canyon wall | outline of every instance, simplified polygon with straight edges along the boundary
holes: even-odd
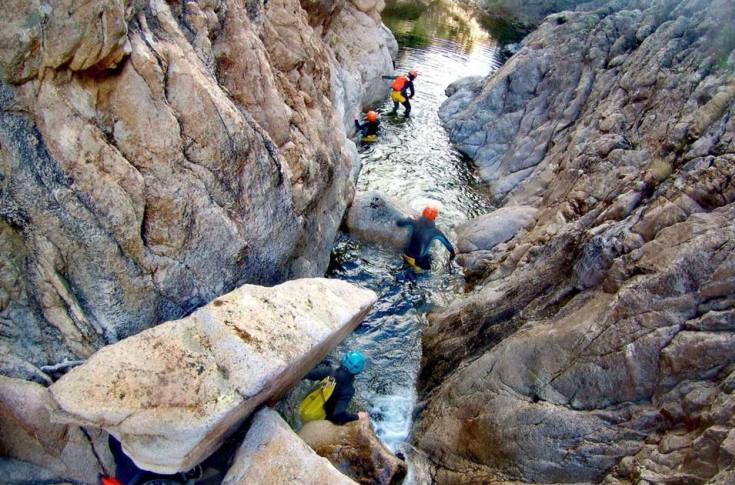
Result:
[[[0,374],[49,383],[40,366],[88,356],[95,350],[165,320],[177,318],[243,283],[271,284],[293,277],[319,275],[325,270],[337,228],[354,191],[354,179],[359,163],[354,144],[345,137],[345,119],[388,89],[377,81],[383,70],[391,68],[395,42],[379,21],[383,2],[299,2],[295,0],[201,0],[172,3],[161,0],[11,1],[0,6],[5,20],[0,28],[0,309]],[[326,9],[340,15],[321,17]]]
[[[692,0],[650,1],[619,0],[596,9],[583,8],[551,15],[523,43],[523,48],[490,78],[465,81],[453,87],[440,113],[455,144],[474,159],[501,206],[537,208],[536,217],[511,239],[491,247],[471,247],[457,258],[478,287],[472,294],[433,314],[424,335],[420,389],[424,406],[415,428],[415,442],[429,457],[431,478],[438,483],[550,482],[637,483],[732,483],[735,434],[735,346],[735,105],[735,31],[735,7],[732,2]]]

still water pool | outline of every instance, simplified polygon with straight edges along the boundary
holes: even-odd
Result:
[[[383,15],[384,22],[393,31],[401,46],[394,74],[405,73],[411,68],[419,70],[410,118],[403,118],[401,106],[398,115],[388,115],[393,105],[388,101],[380,108],[382,133],[377,143],[361,145],[362,167],[358,182],[358,191],[374,190],[401,198],[419,210],[427,200],[439,202],[441,209],[436,224],[454,241],[453,227],[490,209],[489,195],[476,175],[470,162],[452,147],[438,117],[437,108],[446,98],[444,90],[449,83],[466,76],[488,74],[501,66],[500,51],[495,41],[479,24],[468,8],[451,2],[435,1],[427,5],[413,2],[388,3]],[[359,242],[342,233],[336,243],[327,277],[342,279],[373,290],[379,295],[378,301],[366,319],[335,353],[335,357],[348,349],[359,349],[367,356],[370,365],[356,378],[356,408],[369,411],[374,426],[381,440],[394,451],[401,451],[407,442],[412,424],[412,412],[416,402],[416,379],[421,353],[420,336],[426,321],[425,315],[433,306],[446,304],[463,291],[463,279],[458,268],[447,268],[448,255],[439,244],[435,249],[434,269],[431,273],[418,275],[404,268],[399,252]]]

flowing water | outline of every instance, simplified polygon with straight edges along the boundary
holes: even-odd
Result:
[[[437,108],[446,98],[444,90],[448,84],[462,77],[473,75],[486,75],[501,66],[501,55],[495,41],[478,23],[466,8],[450,2],[436,1],[428,5],[406,2],[388,4],[382,18],[400,42],[401,46],[394,73],[405,73],[413,67],[419,71],[410,119],[403,118],[401,106],[398,115],[388,115],[393,103],[388,102],[380,108],[382,132],[377,143],[361,145],[362,167],[358,182],[358,190],[374,190],[401,198],[420,210],[427,200],[439,202],[441,209],[436,224],[454,241],[453,227],[490,209],[489,195],[476,175],[470,162],[452,147],[438,117]],[[381,440],[394,451],[402,450],[411,430],[413,409],[416,402],[416,379],[421,353],[420,336],[426,321],[425,315],[433,306],[446,304],[463,291],[463,280],[459,268],[447,269],[448,255],[438,243],[434,249],[434,271],[418,275],[403,267],[400,252],[362,243],[341,233],[333,252],[328,277],[341,279],[375,290],[379,298],[372,311],[358,328],[335,352],[335,357],[348,349],[359,349],[367,356],[370,366],[357,377],[355,402],[358,408],[369,411],[374,426]]]

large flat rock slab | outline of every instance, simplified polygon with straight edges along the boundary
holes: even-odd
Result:
[[[211,454],[258,405],[281,394],[298,380],[359,323],[377,298],[374,293],[342,281],[317,278],[290,281],[271,288],[246,285],[216,299],[185,318],[163,324],[100,350],[85,364],[68,373],[49,389],[60,408],[59,417],[72,422],[103,428],[120,440],[126,453],[142,468],[162,473],[171,473],[189,469]]]
[[[355,485],[355,482],[340,472],[325,458],[319,456],[295,433],[276,411],[265,407],[256,414],[245,438],[236,455],[234,462],[223,481],[223,485],[279,485],[293,483],[304,485]]]
[[[488,250],[503,242],[510,240],[522,229],[533,223],[538,212],[536,208],[528,206],[512,206],[498,209],[492,212],[473,219],[457,227],[457,249],[459,253],[467,253],[480,250]]]

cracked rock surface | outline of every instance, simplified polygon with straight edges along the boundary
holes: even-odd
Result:
[[[54,402],[48,389],[34,382],[0,376],[0,451],[3,457],[0,463],[4,483],[63,483],[67,481],[86,483],[95,483],[99,473],[114,469],[114,459],[108,447],[108,434],[98,429],[83,429],[74,425],[54,422],[51,410]],[[27,469],[23,471],[21,463],[26,463]],[[9,460],[18,460],[16,465]]]
[[[83,365],[71,371],[49,388],[57,405],[56,419],[104,429],[121,441],[124,451],[143,469],[164,473],[189,470],[208,456],[263,402],[281,395],[315,365],[338,343],[357,326],[377,298],[374,293],[341,281],[317,278],[293,280],[271,288],[247,285],[220,297],[181,320],[167,322],[98,351]]]
[[[735,118],[735,54],[718,26],[735,21],[733,2],[687,0],[640,2],[632,0],[553,14],[523,42],[523,49],[490,78],[468,80],[454,87],[441,112],[454,142],[478,163],[482,176],[490,182],[499,204],[537,208],[533,222],[507,240],[490,249],[472,248],[462,257],[466,272],[477,280],[476,292],[431,315],[424,335],[420,390],[425,405],[415,428],[415,442],[429,456],[431,479],[439,483],[547,482],[628,483],[729,483],[733,476],[731,432],[734,426],[731,379],[735,366],[733,312],[735,308]]]
[[[281,0],[245,2],[238,0],[192,0],[184,2],[100,0],[3,2],[0,59],[0,337],[0,373],[41,383],[48,380],[39,367],[89,356],[97,349],[167,320],[178,318],[244,283],[273,284],[289,278],[322,274],[339,224],[353,193],[358,160],[354,144],[345,137],[342,121],[376,93],[375,78],[391,60],[391,40],[378,18],[383,3],[331,2],[341,14],[327,25],[314,11],[316,3]],[[331,44],[353,46],[335,51]]]

